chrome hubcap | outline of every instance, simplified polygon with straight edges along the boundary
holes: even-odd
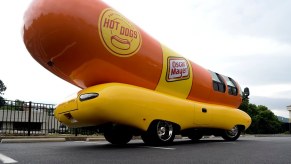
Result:
[[[159,139],[163,141],[167,141],[172,137],[173,133],[173,127],[171,123],[164,121],[159,121],[157,125],[157,132]]]
[[[232,130],[226,131],[226,135],[231,138],[232,138],[236,137],[239,131],[238,127],[236,126],[231,129]]]

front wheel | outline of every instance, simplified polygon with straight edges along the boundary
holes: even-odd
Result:
[[[231,130],[226,130],[222,132],[222,138],[227,141],[234,141],[238,139],[240,137],[241,131],[238,126],[234,126]]]
[[[173,123],[166,121],[158,120],[160,121],[154,121],[150,126],[147,132],[146,132],[141,136],[144,143],[151,145],[167,145],[173,142],[173,141],[175,137],[175,129]]]

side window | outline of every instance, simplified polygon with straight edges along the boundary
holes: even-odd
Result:
[[[227,84],[228,88],[228,94],[230,95],[237,96],[238,94],[238,89],[234,80],[229,77],[223,76],[223,77],[225,80]]]
[[[220,92],[224,93],[225,92],[225,88],[226,88],[224,83],[220,75],[214,72],[210,71],[209,71],[212,77],[213,87],[214,90]]]

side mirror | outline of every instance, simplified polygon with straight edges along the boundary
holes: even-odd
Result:
[[[247,99],[250,94],[249,88],[247,86],[246,88],[244,88],[243,96],[244,100],[246,97]]]

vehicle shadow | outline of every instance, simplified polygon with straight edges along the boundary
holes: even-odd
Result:
[[[204,139],[196,141],[192,141],[189,139],[176,139],[172,144],[168,145],[161,145],[157,146],[147,145],[143,143],[143,141],[138,139],[130,141],[128,144],[124,145],[114,145],[106,141],[100,142],[87,142],[87,144],[75,145],[79,149],[92,149],[97,150],[95,149],[110,150],[119,150],[124,149],[122,150],[131,149],[153,148],[170,149],[174,149],[181,146],[202,146],[206,144],[217,143],[234,143],[232,144],[246,142],[245,140],[230,141],[226,141],[222,139],[214,138],[212,139]]]

